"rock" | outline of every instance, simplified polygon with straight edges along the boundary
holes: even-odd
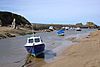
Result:
[[[0,34],[0,39],[3,39],[7,37],[2,34]]]
[[[16,36],[9,33],[5,33],[6,36],[9,37],[14,37]]]

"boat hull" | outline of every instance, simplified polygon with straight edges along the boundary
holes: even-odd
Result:
[[[62,34],[58,34],[58,36],[64,36],[64,33],[60,33]]]
[[[59,30],[58,32],[57,30],[57,35],[60,36],[64,36],[64,30]]]
[[[75,30],[78,31],[82,31],[80,30]]]
[[[100,30],[100,28],[97,29]]]
[[[43,53],[45,49],[45,45],[43,44],[38,44],[40,45],[30,46],[25,46],[26,49],[28,53],[33,54],[31,55],[37,56]]]

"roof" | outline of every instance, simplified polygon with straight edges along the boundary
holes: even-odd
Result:
[[[42,42],[40,37],[36,36],[31,37],[27,38],[27,43],[23,46],[32,46],[42,44],[44,43]],[[29,43],[29,39],[31,39],[36,40],[34,39],[39,38],[41,40],[38,42],[33,41],[32,43]]]
[[[30,39],[41,38],[37,36],[33,36],[28,38],[29,39]]]

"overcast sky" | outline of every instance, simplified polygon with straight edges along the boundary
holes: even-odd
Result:
[[[0,0],[0,11],[8,11],[16,13],[21,15],[28,19],[31,23],[53,23],[53,24],[55,23],[60,24],[58,23],[67,24],[72,24],[79,23],[81,22],[85,24],[88,21],[92,21],[99,25],[100,25],[100,0]]]

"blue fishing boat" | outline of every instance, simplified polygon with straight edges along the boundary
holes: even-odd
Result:
[[[40,37],[38,37],[32,36],[34,37],[27,38],[27,43],[24,45],[28,53],[29,53],[36,57],[37,56],[43,53],[45,49],[45,45]]]
[[[62,36],[64,36],[64,31],[66,30],[62,29],[57,31],[57,35]]]

